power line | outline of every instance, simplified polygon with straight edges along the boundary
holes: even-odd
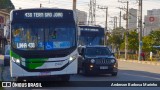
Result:
[[[95,18],[96,14],[96,0],[90,0],[89,11],[88,25],[96,25],[96,16]]]

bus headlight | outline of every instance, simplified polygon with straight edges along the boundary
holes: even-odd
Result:
[[[72,55],[74,56],[70,56],[69,61],[70,62],[71,62],[77,58],[77,55]]]
[[[12,61],[18,64],[20,64],[20,59],[16,59],[12,57]]]
[[[115,63],[116,61],[117,60],[113,59],[112,58],[111,63]]]
[[[19,64],[20,64],[20,59],[16,59],[16,63]]]

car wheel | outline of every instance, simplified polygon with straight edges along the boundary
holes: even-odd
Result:
[[[81,69],[79,68],[78,67],[77,73],[80,74],[81,73]]]
[[[117,76],[117,72],[113,72],[111,75],[113,76]]]
[[[25,78],[21,77],[18,77],[14,78],[14,81],[19,82],[26,82],[28,80]]]
[[[86,76],[89,74],[85,67],[83,67],[82,70],[82,74]]]

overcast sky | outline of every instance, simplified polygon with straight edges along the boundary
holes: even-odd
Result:
[[[40,6],[40,2],[41,3],[43,7],[54,7],[63,8],[72,9],[72,1],[74,0],[11,0],[14,5],[15,5],[15,6],[17,10],[20,6],[23,10],[23,8],[35,8]],[[109,17],[117,16],[118,18],[120,10],[120,9],[116,8],[119,7],[126,7],[126,3],[122,3],[118,2],[118,0],[96,0],[97,1],[97,5],[106,6],[108,6],[109,10],[108,17],[108,22],[109,22],[108,24],[109,28],[113,28],[113,23],[109,21],[112,21],[112,18]],[[143,15],[146,15],[147,14],[147,10],[156,9],[160,9],[160,0],[143,0]],[[89,1],[91,0],[77,0],[77,9],[85,11],[88,13],[89,11]],[[105,11],[103,10],[97,9],[96,12],[96,23],[101,25],[104,26],[105,15]],[[128,0],[129,2],[129,8],[133,8],[138,9],[138,3],[137,1],[139,0]],[[125,21],[124,22],[123,20],[122,25],[125,25]],[[124,14],[125,13],[122,9],[122,13]],[[127,1],[125,0],[119,0],[120,1]]]

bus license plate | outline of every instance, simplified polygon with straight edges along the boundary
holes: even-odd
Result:
[[[100,66],[100,69],[108,69],[108,66]]]
[[[44,76],[51,75],[51,72],[40,72],[40,76]]]

